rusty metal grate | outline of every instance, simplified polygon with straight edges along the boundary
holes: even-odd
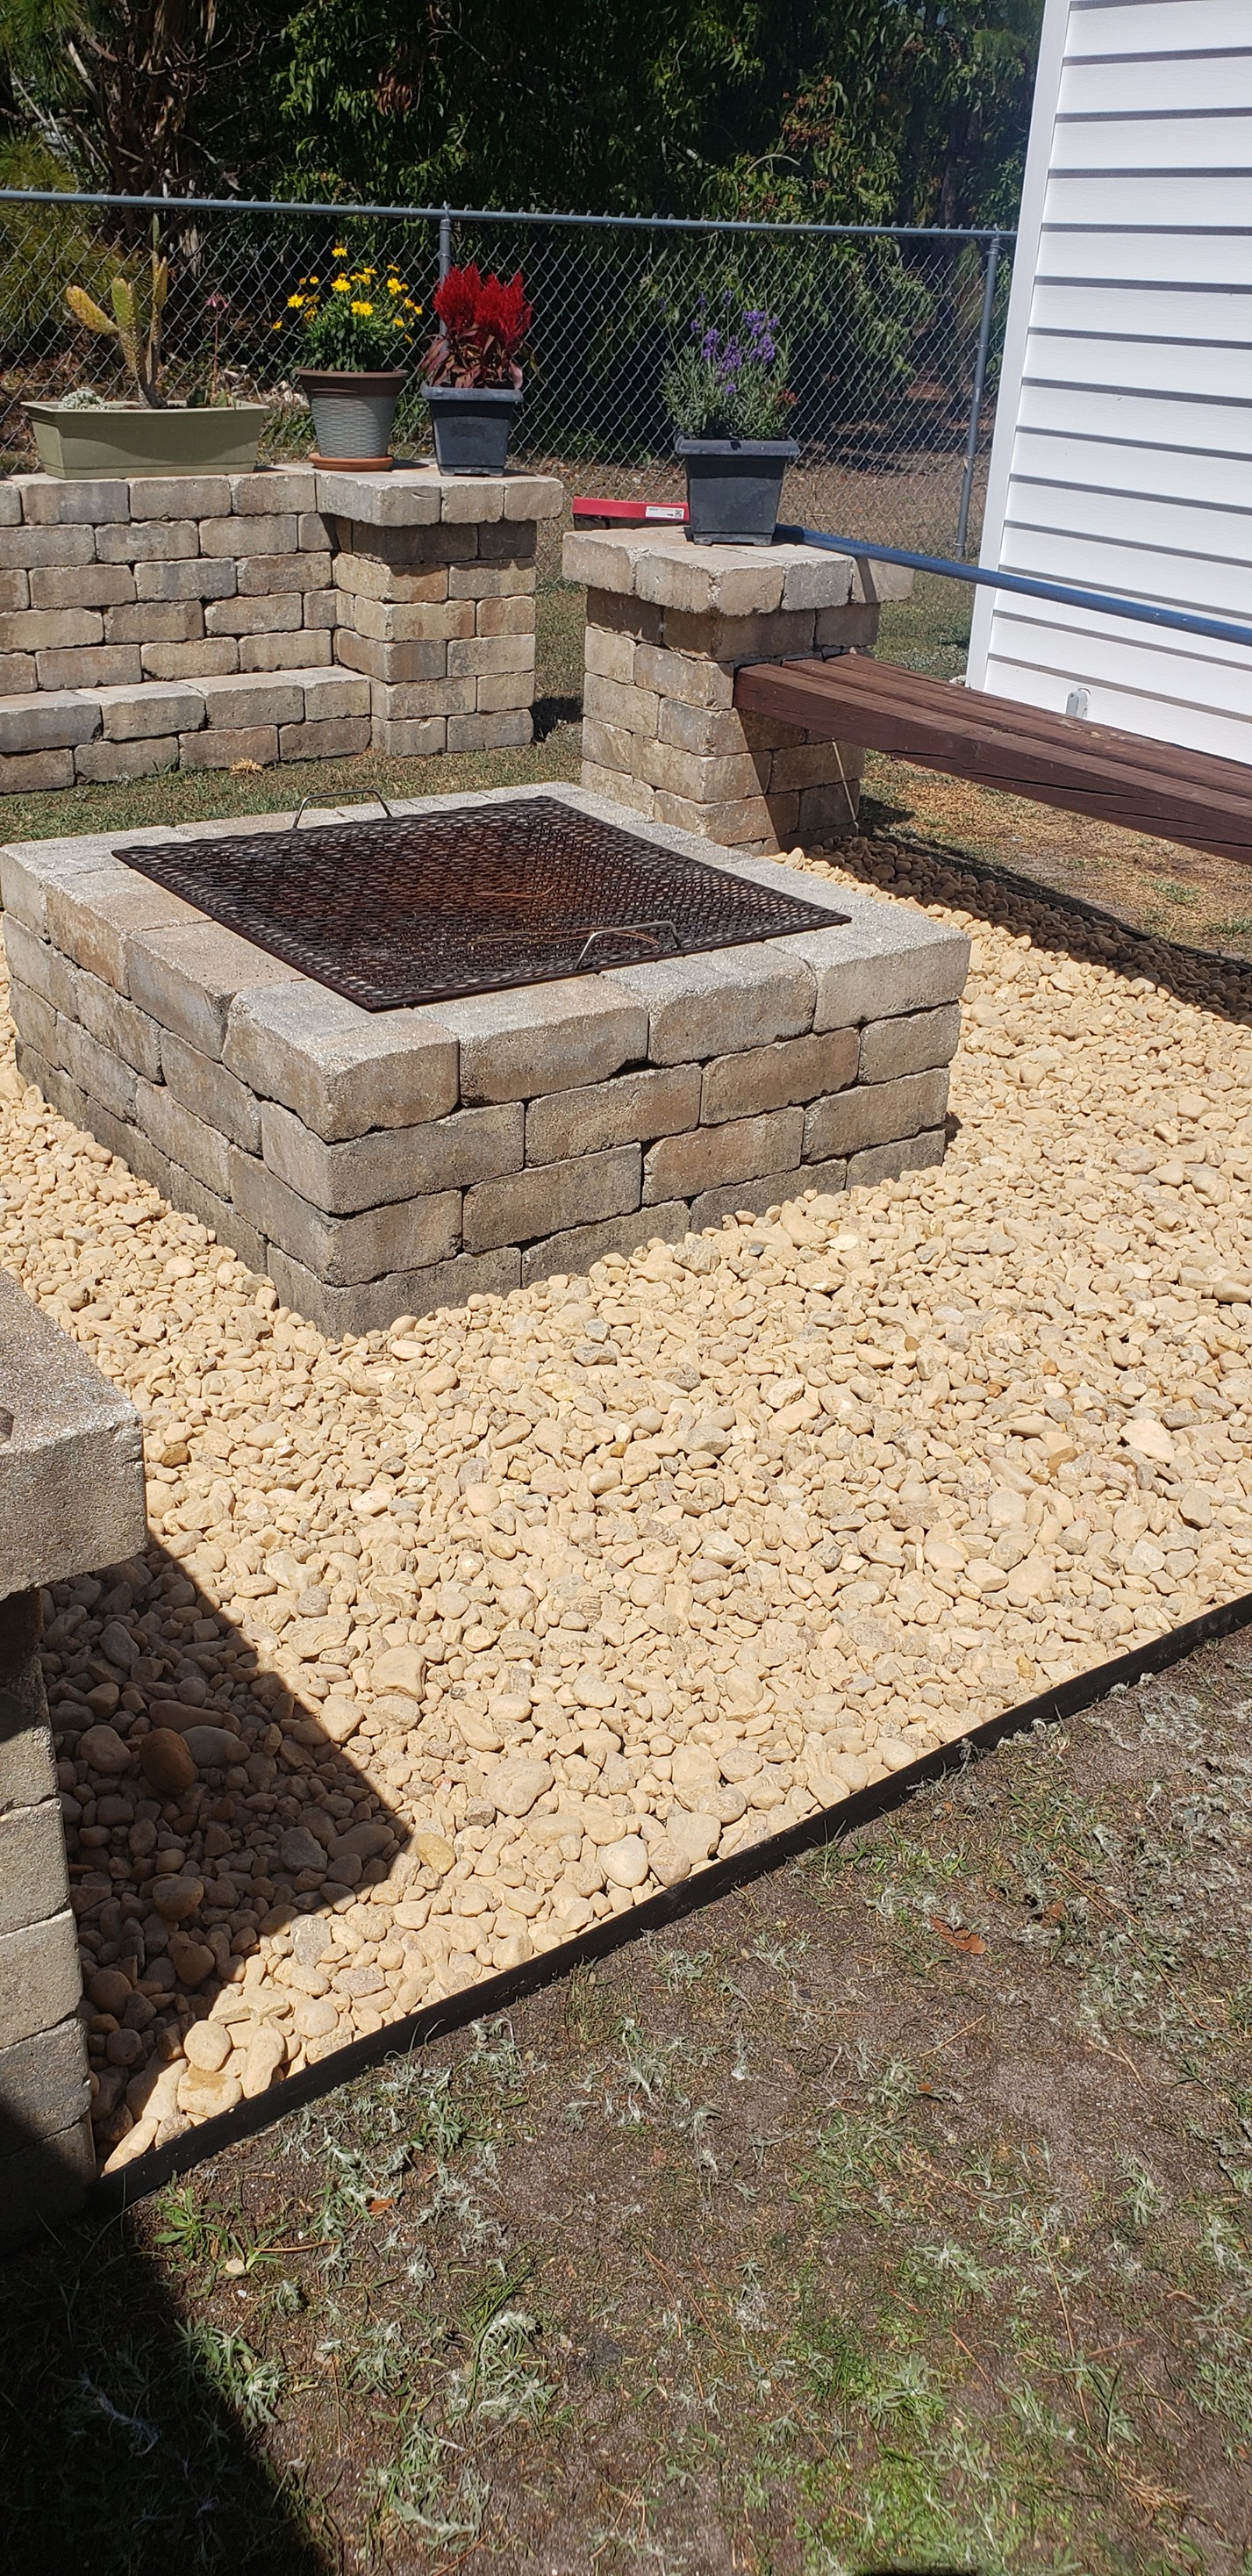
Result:
[[[838,925],[849,917],[666,848],[540,795],[495,807],[460,806],[442,812],[121,849],[115,855],[235,932],[370,1011],[410,1006]]]

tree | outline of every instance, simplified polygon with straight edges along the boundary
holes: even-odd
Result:
[[[270,76],[265,59],[267,38],[275,44],[281,20],[270,22],[244,0],[109,0],[0,0],[0,57],[11,93],[10,132],[19,159],[32,129],[57,166],[78,184],[138,195],[238,188],[245,138]]]

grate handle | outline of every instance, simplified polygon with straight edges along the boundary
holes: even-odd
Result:
[[[660,946],[660,934],[666,933],[673,948],[679,947],[678,935],[672,920],[664,918],[644,923],[609,925],[590,931],[575,962],[574,973],[580,969],[589,951],[597,941],[605,939],[631,938],[648,943],[654,950]]]

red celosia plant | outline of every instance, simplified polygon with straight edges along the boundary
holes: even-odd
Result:
[[[518,388],[523,381],[517,358],[532,321],[532,308],[525,296],[520,269],[506,285],[494,272],[483,278],[476,264],[448,270],[431,299],[442,327],[425,360],[424,373],[430,383],[462,388]]]

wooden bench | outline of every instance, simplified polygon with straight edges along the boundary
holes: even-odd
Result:
[[[907,762],[969,779],[980,785],[1101,819],[1143,833],[1252,864],[1252,767],[1037,709],[849,652],[833,658],[742,665],[735,678],[735,707],[777,719],[823,739],[836,739],[893,754]]]

